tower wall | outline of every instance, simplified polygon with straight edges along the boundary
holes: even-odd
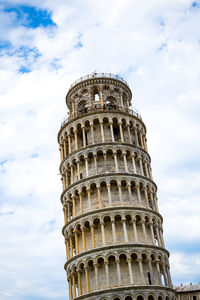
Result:
[[[69,118],[64,121],[58,134],[58,139],[61,157],[60,172],[62,176],[63,189],[61,200],[63,207],[65,224],[63,230],[66,246],[66,253],[67,261],[65,265],[69,287],[69,299],[129,300],[134,299],[141,300],[145,299],[174,300],[177,294],[172,288],[169,266],[169,254],[164,244],[162,224],[163,220],[159,212],[156,193],[157,187],[152,177],[150,157],[148,153],[146,135],[146,128],[139,114],[130,109],[132,94],[130,89],[125,81],[117,76],[106,74],[93,74],[79,80],[72,85],[66,97],[66,101],[69,111]]]

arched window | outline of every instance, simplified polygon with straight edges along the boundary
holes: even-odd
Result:
[[[80,114],[84,114],[87,113],[87,104],[86,100],[82,100],[78,103],[77,108]]]
[[[126,295],[125,300],[132,300],[134,299],[130,296],[127,296]]]
[[[97,88],[94,88],[93,91],[93,101],[95,102],[99,102],[100,100],[99,93]]]
[[[137,297],[137,300],[144,300],[144,297],[140,295]]]

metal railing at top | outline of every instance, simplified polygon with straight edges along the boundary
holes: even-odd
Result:
[[[71,88],[75,85],[85,80],[95,78],[104,78],[102,77],[110,78],[122,81],[124,83],[127,85],[129,84],[121,77],[120,76],[109,73],[97,73],[95,72],[93,73],[80,78],[73,83],[70,87]]]
[[[95,107],[87,108],[85,108],[78,112],[70,118],[68,117],[64,118],[62,122],[61,123],[61,127],[63,127],[66,123],[74,118],[78,117],[91,112],[106,111],[111,111],[115,110],[117,112],[126,112],[135,116],[141,120],[142,120],[141,114],[135,109],[129,109],[125,107],[112,105],[108,105],[96,104]]]

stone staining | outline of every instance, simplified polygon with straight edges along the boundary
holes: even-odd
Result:
[[[69,118],[62,123],[58,136],[61,157],[60,172],[62,176],[63,191],[61,197],[63,207],[65,224],[62,231],[65,239],[67,260],[65,264],[69,289],[69,299],[128,300],[175,300],[177,295],[172,286],[169,265],[169,252],[165,249],[162,225],[163,219],[159,212],[156,193],[157,188],[151,174],[151,160],[148,152],[146,140],[146,128],[139,114],[130,109],[132,94],[128,84],[118,76],[103,73],[99,74],[95,73],[77,80],[70,88],[66,97],[66,102],[69,112]]]

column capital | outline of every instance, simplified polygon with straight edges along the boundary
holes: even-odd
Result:
[[[140,190],[140,186],[141,185],[137,184],[135,186],[136,189]]]

